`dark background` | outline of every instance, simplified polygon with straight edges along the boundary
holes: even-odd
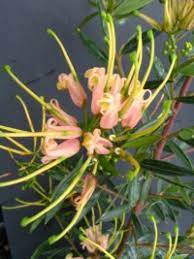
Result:
[[[57,75],[62,72],[68,71],[66,64],[55,43],[46,33],[46,28],[50,27],[56,31],[61,37],[80,75],[89,68],[100,64],[94,57],[90,55],[80,40],[75,31],[76,25],[78,25],[83,17],[92,11],[86,0],[46,0],[32,1],[22,0],[6,1],[0,0],[0,69],[6,64],[10,64],[15,72],[26,82],[31,82],[29,85],[39,94],[48,97],[58,97],[62,102],[67,112],[79,114],[67,97],[63,92],[60,96],[55,87]],[[27,125],[24,119],[21,107],[14,98],[18,94],[25,98],[30,107],[34,121],[38,128],[40,120],[40,106],[38,105],[12,82],[3,71],[0,75],[0,124],[10,125],[10,126],[27,129]],[[28,234],[27,230],[20,227],[19,223],[24,214],[31,215],[32,211],[25,209],[26,210],[8,211],[4,211],[4,218],[13,259],[29,259],[35,247],[49,235],[51,231],[47,228],[41,228],[35,231],[32,235]],[[17,187],[10,187],[12,188],[0,189],[0,204],[4,205],[13,204],[14,197],[20,197],[24,199],[36,199],[29,193],[23,192]],[[0,174],[7,172],[12,172],[16,178],[17,171],[9,156],[4,152],[0,151]],[[136,25],[133,20],[127,21],[127,26],[118,25],[118,40],[119,44],[128,38],[131,33],[134,32]],[[176,125],[189,125],[193,124],[193,113],[190,106],[184,109],[184,116],[178,118]],[[87,27],[86,32],[99,43],[103,40],[100,38],[99,25],[94,22]],[[146,11],[161,20],[162,15],[161,8],[156,0],[156,3],[146,8]],[[184,231],[191,223],[193,219],[190,215],[184,215],[181,221],[181,230]],[[157,55],[161,56],[162,48],[162,42],[157,48]]]

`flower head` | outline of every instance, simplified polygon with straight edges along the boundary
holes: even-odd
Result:
[[[79,82],[80,81],[76,81],[71,73],[67,75],[68,74],[63,73],[58,76],[57,89],[60,90],[66,90],[66,88],[69,92],[70,96],[72,100],[75,105],[81,108],[85,102],[87,97],[85,92],[82,86]]]
[[[101,137],[101,130],[99,129],[95,129],[93,132],[93,133],[88,132],[84,134],[84,140],[82,144],[87,150],[88,154],[91,155],[95,153],[105,155],[110,153],[110,149],[114,146],[113,145],[108,139]]]
[[[91,173],[90,173],[86,175],[83,181],[83,188],[81,194],[73,198],[73,202],[76,207],[77,210],[79,210],[80,205],[84,203],[86,204],[89,199],[90,199],[96,188],[97,184],[97,180],[95,176]]]
[[[172,32],[176,31],[180,29],[185,30],[192,30],[194,27],[194,1],[192,0],[167,0],[165,1],[164,12],[164,22],[163,26],[164,30],[168,32]]]
[[[75,124],[77,123],[75,118],[69,115],[63,111],[60,107],[58,102],[54,99],[52,101],[52,105],[56,105],[55,106],[62,116],[64,116],[67,122],[61,121],[57,118],[52,117],[48,119],[45,127],[45,131],[48,132],[53,132],[55,133],[53,137],[45,137],[41,147],[41,150],[44,155],[45,156],[41,159],[43,163],[47,163],[60,157],[65,157],[67,158],[72,156],[79,152],[80,148],[80,143],[79,138],[82,134],[82,130]]]
[[[106,83],[106,78],[105,69],[103,68],[99,68],[95,67],[95,68],[90,69],[85,72],[85,77],[88,78],[88,86],[92,93],[91,109],[93,114],[99,114],[100,112],[100,105],[99,100],[101,100],[103,98],[105,85]]]
[[[108,247],[108,245],[109,235],[103,235],[101,231],[100,225],[95,225],[92,227],[90,227],[85,230],[84,229],[84,233],[86,237],[87,238],[86,240],[83,240],[81,244],[82,244],[82,248],[85,249],[85,248],[87,249],[89,253],[95,253],[97,250],[96,246],[95,246],[88,241],[87,239],[89,239],[90,240],[99,245],[104,249],[106,250]]]

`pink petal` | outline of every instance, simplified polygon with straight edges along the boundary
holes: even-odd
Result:
[[[85,92],[83,88],[79,82],[75,81],[72,74],[66,75],[67,74],[63,74],[63,80],[66,80],[67,84],[67,88],[69,92],[71,98],[75,105],[81,108],[83,105],[87,97]]]
[[[92,94],[91,109],[91,110],[93,114],[97,114],[99,113],[101,108],[100,105],[99,101],[103,98],[104,92],[104,82],[101,82],[101,83],[94,87]]]
[[[67,140],[58,145],[57,147],[52,150],[49,151],[46,156],[43,157],[42,160],[43,163],[48,163],[48,162],[58,158],[60,157],[64,157],[68,158],[74,155],[79,152],[80,148],[80,143],[78,139],[73,139],[71,140]]]
[[[102,116],[100,122],[100,127],[106,129],[111,129],[117,125],[118,123],[118,119],[119,119],[118,115],[118,111],[116,109],[114,110],[110,110],[103,115]]]
[[[127,127],[131,128],[131,129],[135,127],[141,119],[142,117],[142,103],[138,101],[136,103],[132,104],[133,105],[129,108],[128,112],[123,116],[122,122],[121,120],[122,127]]]
[[[70,115],[63,111],[59,104],[58,100],[53,98],[53,99],[50,100],[50,104],[56,109],[54,110],[57,110],[61,116],[63,116],[65,120],[66,120],[68,125],[76,126],[77,124],[77,119],[74,117]],[[56,119],[59,124],[64,125],[65,123],[61,121],[56,117],[55,119]]]

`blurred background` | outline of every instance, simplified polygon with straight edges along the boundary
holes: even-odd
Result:
[[[100,65],[101,63],[89,53],[87,49],[82,43],[76,32],[76,26],[80,23],[83,18],[91,12],[91,8],[86,0],[57,0],[53,1],[49,0],[29,1],[22,0],[8,1],[0,0],[0,69],[6,64],[11,65],[13,69],[23,81],[28,83],[31,88],[40,95],[44,95],[48,99],[52,97],[58,98],[63,104],[66,111],[79,116],[79,111],[74,107],[65,94],[56,92],[56,83],[57,75],[62,72],[68,71],[67,66],[55,42],[47,35],[46,30],[49,27],[55,30],[62,39],[76,67],[79,74],[83,75],[84,71],[91,67]],[[31,234],[29,234],[27,229],[20,228],[20,221],[23,216],[33,214],[29,208],[23,210],[3,211],[3,219],[0,215],[0,250],[0,258],[5,258],[8,249],[5,237],[6,232],[13,259],[29,259],[34,249],[41,241],[45,240],[55,226],[48,226],[38,229]],[[40,107],[29,97],[14,83],[9,79],[6,73],[0,72],[0,124],[9,125],[18,128],[27,129],[27,125],[20,105],[14,96],[18,95],[24,97],[30,108],[37,130],[39,126],[41,117]],[[9,188],[0,189],[0,205],[13,205],[15,196],[25,199],[35,199],[30,192],[20,191],[18,186]],[[127,40],[135,30],[137,22],[142,24],[140,20],[132,18],[127,20],[125,25],[117,24],[118,34],[118,45]],[[4,152],[0,151],[0,174],[11,173],[17,178],[17,171],[14,163],[11,159],[9,155]],[[176,122],[176,127],[183,125],[193,125],[193,113],[188,105],[182,111]],[[85,30],[99,45],[102,41],[99,25],[95,19]],[[145,8],[145,12],[150,14],[160,20],[162,17],[162,9],[157,0],[153,4]],[[185,214],[183,210],[181,221],[181,231],[184,231],[192,223],[193,219],[192,214]],[[162,38],[157,39],[157,55],[160,57],[163,47]],[[161,227],[167,231],[165,224]],[[145,24],[144,29],[149,28]],[[144,64],[146,67],[146,60]]]

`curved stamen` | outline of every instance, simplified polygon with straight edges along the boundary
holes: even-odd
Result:
[[[106,250],[101,246],[88,238],[86,238],[86,237],[82,235],[81,237],[82,241],[86,241],[90,243],[91,245],[95,247],[102,252],[109,258],[111,259],[115,259],[115,257],[113,256]]]
[[[156,220],[154,216],[152,216],[151,215],[150,220],[153,222],[155,235],[154,240],[152,251],[152,253],[150,257],[150,259],[154,259],[155,257],[156,250],[158,239],[158,231],[157,224]]]
[[[165,86],[169,79],[176,63],[177,57],[178,56],[174,55],[173,54],[172,59],[171,65],[167,74],[164,80],[163,81],[155,91],[152,95],[152,97],[147,103],[144,108],[144,110],[146,110],[152,102],[163,88]]]
[[[174,229],[175,235],[174,245],[173,246],[171,251],[169,255],[169,259],[172,257],[176,250],[178,241],[179,233],[179,228],[177,224]]]
[[[27,121],[30,129],[32,132],[35,132],[35,130],[30,114],[27,107],[25,103],[21,97],[17,95],[16,97],[21,104],[23,108],[24,112],[26,116]],[[37,140],[36,136],[35,138],[34,136],[34,151],[36,150]]]
[[[26,92],[35,100],[42,105],[48,107],[48,104],[44,102],[42,98],[37,95],[31,90],[22,82],[19,79],[12,71],[10,66],[9,65],[5,65],[4,68],[5,70],[16,83]]]
[[[143,89],[145,85],[151,72],[152,67],[154,62],[155,48],[155,41],[153,32],[152,30],[147,33],[149,34],[147,34],[150,39],[151,43],[150,58],[149,64],[146,72],[143,78],[141,85],[141,86]]]
[[[170,253],[172,248],[172,238],[171,233],[168,232],[166,235],[168,239],[169,245],[169,247],[165,257],[165,259],[170,259],[169,255],[170,257]]]
[[[111,15],[109,14],[105,14],[104,12],[103,17],[104,17],[107,24],[108,33],[109,41],[109,54],[107,70],[107,79],[106,83],[105,90],[108,90],[110,86],[109,86],[112,74],[113,74],[115,61],[116,53],[116,42],[115,29],[113,19]]]
[[[26,226],[38,219],[47,213],[54,208],[59,204],[66,198],[76,185],[79,181],[85,172],[91,161],[92,157],[90,155],[88,158],[82,166],[78,174],[73,180],[71,184],[70,183],[67,189],[65,189],[65,190],[57,199],[44,209],[35,215],[31,217],[26,217],[22,219],[21,225],[25,227]]]
[[[67,158],[62,157],[64,158],[60,158],[50,163],[43,167],[42,167],[34,172],[26,176],[16,179],[4,182],[0,182],[0,187],[5,187],[14,185],[25,182],[32,179],[37,176],[54,167],[59,164]]]
[[[52,29],[48,28],[47,31],[48,34],[53,37],[59,46],[64,56],[66,61],[73,76],[76,81],[79,81],[78,76],[74,67],[71,61],[65,48],[63,44],[57,35]]]

